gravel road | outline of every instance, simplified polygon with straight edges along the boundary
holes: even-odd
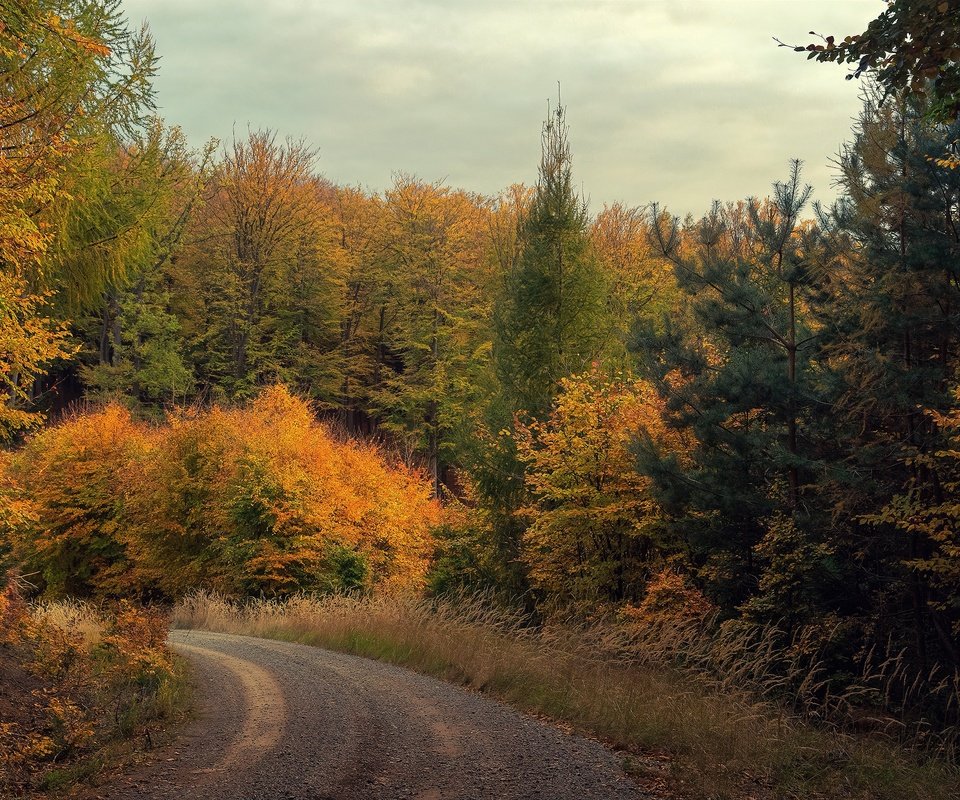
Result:
[[[115,800],[201,799],[206,800],[565,800],[637,800],[644,795],[622,773],[616,756],[595,742],[563,733],[483,696],[390,665],[296,644],[196,631],[175,631],[170,635],[174,647],[192,662],[199,714],[168,749],[156,752],[153,762],[118,780],[103,796]]]

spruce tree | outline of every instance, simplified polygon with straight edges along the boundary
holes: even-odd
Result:
[[[606,282],[591,247],[585,201],[574,192],[571,155],[564,106],[558,105],[543,124],[539,179],[529,209],[519,222],[516,257],[506,260],[503,287],[494,309],[493,364],[498,387],[487,408],[483,443],[475,457],[473,474],[492,521],[495,546],[504,568],[503,583],[516,592],[527,585],[520,564],[520,547],[523,525],[516,512],[524,502],[524,471],[513,434],[514,419],[534,421],[547,419],[563,378],[584,370],[602,351],[610,332]]]
[[[560,379],[581,370],[600,354],[610,329],[606,307],[606,284],[590,244],[586,204],[573,189],[572,162],[564,107],[560,104],[543,125],[539,179],[531,207],[520,228],[520,257],[505,277],[504,291],[495,311],[496,335],[494,351],[498,377],[515,410],[540,420],[548,413]]]

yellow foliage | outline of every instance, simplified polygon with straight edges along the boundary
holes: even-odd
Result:
[[[649,491],[649,479],[636,472],[631,446],[636,438],[647,436],[669,451],[681,451],[682,443],[662,423],[662,402],[652,387],[635,380],[609,380],[596,367],[591,373],[564,379],[552,414],[544,423],[517,424],[517,452],[527,466],[526,483],[534,501],[521,512],[531,521],[524,537],[523,557],[535,585],[547,590],[552,596],[584,599],[599,595],[616,600],[640,594],[652,563],[657,560],[656,532],[659,510]]]
[[[14,458],[6,479],[19,481],[32,507],[22,510],[10,541],[20,563],[41,573],[47,595],[171,597],[203,586],[234,594],[286,595],[300,590],[375,589],[382,591],[422,587],[433,548],[431,530],[440,520],[440,508],[419,472],[387,463],[375,446],[336,439],[305,403],[278,385],[267,389],[246,408],[176,411],[163,426],[151,427],[134,420],[126,409],[113,405],[74,417],[35,436]],[[7,501],[11,518],[18,509]]]
[[[43,314],[45,297],[29,292],[24,279],[8,271],[0,271],[0,377],[6,400],[0,403],[0,442],[8,441],[15,433],[32,427],[42,420],[41,415],[20,409],[17,404],[28,399],[26,392],[48,364],[58,358],[69,355],[74,350],[67,343],[67,333],[64,326],[56,324]],[[0,263],[11,264],[4,248],[9,238],[0,233]]]
[[[33,509],[32,523],[18,526],[12,538],[15,553],[28,570],[40,572],[48,594],[55,596],[92,594],[113,595],[125,592],[129,567],[120,513],[127,469],[152,445],[149,430],[132,419],[130,412],[119,406],[108,406],[102,410],[76,416],[35,436],[12,460],[12,477],[18,480]]]

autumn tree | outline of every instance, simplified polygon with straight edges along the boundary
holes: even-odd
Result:
[[[384,255],[395,278],[391,313],[394,320],[384,343],[396,359],[395,366],[382,365],[383,372],[373,398],[383,428],[423,453],[438,496],[444,467],[452,461],[455,434],[462,429],[476,393],[470,383],[471,372],[489,334],[489,321],[482,293],[491,288],[490,270],[486,257],[486,209],[478,197],[400,176],[385,197]]]
[[[670,263],[651,244],[650,223],[646,209],[626,206],[616,203],[604,207],[591,222],[590,229],[591,242],[600,266],[608,281],[608,305],[614,328],[607,346],[611,355],[622,359],[626,344],[640,323],[657,327],[676,305],[679,296]]]
[[[639,381],[609,378],[596,367],[590,372],[561,380],[561,391],[547,420],[517,425],[518,454],[526,466],[525,480],[531,502],[521,512],[530,522],[523,536],[522,556],[534,586],[542,590],[549,601],[621,601],[642,596],[647,579],[665,557],[657,508],[650,491],[650,479],[637,471],[631,444],[639,436],[655,437],[664,448],[676,453],[681,439],[664,428],[660,414],[662,401],[653,389]]]
[[[165,430],[130,489],[127,503],[131,510],[131,549],[147,583],[172,597],[198,586],[212,586],[232,594],[286,595],[300,590],[413,589],[423,586],[430,549],[429,529],[439,521],[439,508],[431,498],[429,485],[414,471],[387,465],[374,446],[337,442],[315,418],[309,405],[279,386],[266,388],[248,407],[230,410],[215,408],[197,415],[186,413]]]
[[[383,257],[383,231],[386,226],[382,198],[352,187],[332,187],[324,196],[331,218],[340,262],[343,266],[338,339],[334,361],[341,380],[332,403],[347,429],[355,433],[368,432],[372,421],[372,406],[371,393],[381,380],[385,358],[385,343],[388,324],[388,306],[391,284],[388,262]]]
[[[25,570],[36,573],[35,583],[50,597],[123,596],[137,588],[131,581],[132,564],[128,556],[125,524],[121,516],[126,479],[136,460],[148,445],[149,433],[132,418],[127,410],[114,406],[99,412],[78,416],[38,434],[12,460],[10,475],[18,482],[34,510],[33,516],[17,526],[11,537],[14,557]]]
[[[75,327],[87,342],[81,376],[92,398],[126,398],[138,406],[186,399],[194,385],[193,370],[187,359],[180,319],[174,312],[172,259],[176,256],[193,213],[201,202],[208,176],[212,142],[196,155],[190,151],[179,129],[167,129],[157,120],[135,143],[114,149],[114,158],[103,166],[100,189],[84,198],[83,211],[74,211],[68,227],[80,231],[67,236],[62,248],[62,259],[81,263],[95,259],[111,262],[114,266],[101,270],[106,279],[99,301],[79,317]]]
[[[67,187],[91,152],[105,139],[138,129],[152,107],[153,44],[146,31],[130,32],[115,1],[54,3],[43,0],[2,3],[3,25],[0,31],[0,139],[0,255],[4,276],[0,291],[3,380],[6,390],[3,430],[4,437],[31,421],[29,403],[35,382],[55,360],[69,353],[51,303],[73,292],[83,292],[98,284],[100,274],[87,270],[72,273],[49,254],[52,245],[63,235],[61,214],[71,201]]]
[[[301,141],[279,142],[274,132],[252,132],[246,140],[235,140],[215,172],[212,183],[213,194],[197,222],[193,242],[178,263],[185,289],[195,295],[185,299],[188,332],[201,379],[217,396],[247,397],[265,382],[286,377],[317,394],[333,393],[338,377],[330,374],[324,357],[335,348],[338,318],[336,307],[341,270],[336,260],[335,230],[319,204],[319,183],[313,172],[315,152]]]
[[[864,74],[871,75],[886,95],[904,93],[908,96],[932,98],[927,112],[938,121],[956,119],[960,113],[960,0],[888,0],[886,7],[861,33],[848,35],[839,40],[834,35],[822,36],[820,42],[793,48],[799,52],[807,52],[809,58],[819,61],[855,65],[846,78],[857,78]]]

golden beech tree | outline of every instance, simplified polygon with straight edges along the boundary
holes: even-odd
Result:
[[[638,318],[648,319],[656,323],[675,304],[678,292],[669,262],[653,252],[650,242],[650,228],[645,209],[625,206],[618,203],[603,208],[592,221],[590,235],[595,252],[610,281],[609,301],[616,325],[622,338],[626,338]]]
[[[650,436],[661,448],[677,451],[682,447],[675,434],[666,430],[661,419],[662,404],[655,392],[641,381],[629,379],[609,379],[596,364],[590,372],[561,380],[560,392],[549,417],[544,421],[516,425],[517,451],[527,467],[526,482],[533,500],[522,512],[531,522],[523,537],[522,558],[528,565],[531,581],[554,599],[620,601],[641,596],[648,578],[663,558],[657,543],[658,507],[649,493],[649,480],[637,472],[630,443],[639,436]]]
[[[322,201],[326,186],[314,173],[315,151],[300,140],[279,141],[272,131],[259,131],[233,143],[212,177],[212,196],[195,222],[178,270],[184,282],[185,330],[192,340],[202,381],[225,397],[242,399],[254,395],[259,387],[276,380],[288,380],[318,396],[333,394],[338,381],[327,355],[336,351],[344,266],[335,223]]]
[[[435,492],[439,496],[443,468],[450,460],[450,441],[454,431],[462,425],[471,393],[477,390],[468,377],[489,334],[489,307],[483,296],[494,280],[486,255],[488,242],[488,207],[481,197],[400,175],[385,196],[384,257],[396,279],[391,303],[394,320],[385,342],[396,359],[392,368],[384,369],[374,395],[382,427],[409,447],[423,453]]]

